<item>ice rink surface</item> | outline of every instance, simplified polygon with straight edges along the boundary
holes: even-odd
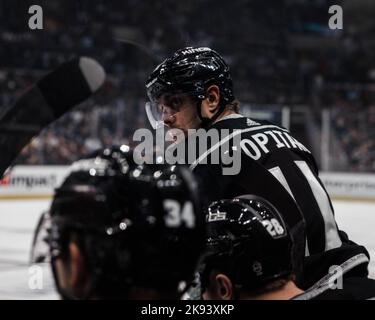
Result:
[[[55,291],[49,267],[44,265],[41,273],[42,277],[42,289],[36,288],[33,281],[35,274],[33,269],[30,269],[29,260],[30,249],[32,240],[33,232],[42,211],[46,210],[49,205],[49,200],[0,200],[0,299],[56,299],[58,297]],[[372,258],[375,259],[375,236],[374,232],[375,224],[375,202],[339,201],[335,201],[334,205],[337,223],[342,230],[346,231],[351,239],[356,242],[366,246]],[[372,262],[370,266],[370,274],[375,279],[375,263]]]

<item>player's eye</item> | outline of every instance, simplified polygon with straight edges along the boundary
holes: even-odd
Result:
[[[169,100],[169,105],[172,109],[177,110],[179,109],[182,104],[182,99],[179,97],[172,97],[170,101]]]

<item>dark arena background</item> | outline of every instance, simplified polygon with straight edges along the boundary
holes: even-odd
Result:
[[[357,242],[366,246],[373,260],[375,255],[375,98],[375,2],[371,0],[314,1],[302,0],[214,0],[187,1],[91,0],[74,1],[50,0],[42,1],[0,0],[0,114],[16,101],[30,85],[65,61],[80,56],[89,56],[100,62],[107,74],[106,82],[97,93],[45,129],[24,148],[0,182],[0,299],[58,299],[48,267],[44,268],[43,287],[33,286],[29,277],[35,272],[28,262],[34,228],[42,211],[48,209],[53,191],[61,183],[69,163],[99,148],[125,144],[133,146],[132,134],[138,128],[150,128],[144,109],[146,101],[145,84],[148,75],[157,64],[179,48],[189,46],[206,46],[217,50],[230,65],[236,97],[241,102],[241,113],[251,117],[270,121],[288,128],[294,136],[312,151],[318,163],[321,178],[333,200],[337,224]],[[42,28],[30,29],[31,5],[39,5],[43,10]],[[335,28],[331,28],[329,8],[334,5],[342,7],[342,26],[336,21]],[[370,263],[370,276],[375,278],[375,265]],[[12,133],[2,130],[0,134],[5,138]]]

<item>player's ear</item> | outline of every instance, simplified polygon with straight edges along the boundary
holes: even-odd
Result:
[[[81,250],[77,244],[73,240],[69,245],[69,253],[70,281],[71,287],[73,292],[75,296],[79,297],[84,295],[86,291],[89,286],[89,280],[85,258]]]
[[[220,273],[216,275],[215,279],[217,290],[217,294],[220,298],[222,300],[231,300],[233,297],[234,292],[233,291],[233,286],[231,280],[225,275]]]
[[[220,90],[218,86],[216,85],[212,85],[207,88],[206,92],[206,96],[202,103],[202,116],[206,118],[211,118],[216,112],[218,110],[220,98]]]

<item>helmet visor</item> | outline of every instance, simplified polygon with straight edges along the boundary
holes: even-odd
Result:
[[[195,104],[195,100],[191,93],[166,93],[156,100],[147,102],[145,106],[147,116],[150,123],[153,128],[157,129],[162,127],[171,119],[186,108],[190,107]]]
[[[49,212],[44,212],[41,216],[38,223],[33,239],[30,260],[31,264],[49,262],[51,261],[50,247],[51,229],[51,218]]]

